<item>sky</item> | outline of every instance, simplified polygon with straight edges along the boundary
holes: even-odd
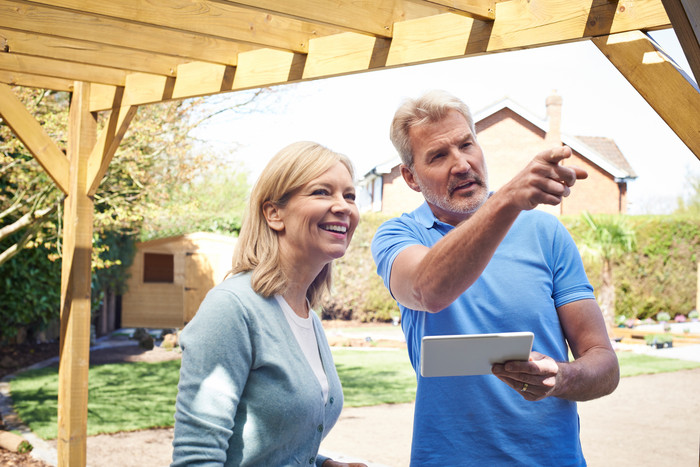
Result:
[[[221,113],[199,131],[198,136],[216,147],[236,148],[235,156],[249,170],[252,184],[270,158],[286,145],[301,140],[315,141],[350,157],[360,178],[376,165],[393,158],[397,154],[388,137],[390,122],[397,107],[407,98],[416,97],[431,89],[444,89],[465,101],[474,114],[507,97],[545,121],[545,99],[555,90],[562,98],[562,132],[569,135],[600,136],[613,138],[639,177],[628,183],[628,214],[663,214],[675,210],[679,197],[688,195],[687,173],[700,176],[700,162],[621,74],[590,41],[574,43],[471,57],[278,86],[259,112],[238,116],[228,112]],[[672,28],[656,32],[651,35],[688,75],[692,75]],[[215,107],[245,97],[245,92],[228,94],[209,104]]]

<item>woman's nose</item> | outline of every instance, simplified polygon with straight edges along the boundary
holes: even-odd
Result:
[[[346,199],[344,195],[341,195],[334,198],[335,200],[332,207],[333,212],[349,213],[352,209],[351,202]]]

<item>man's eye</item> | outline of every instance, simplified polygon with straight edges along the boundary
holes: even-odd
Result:
[[[436,161],[444,157],[446,155],[443,153],[437,153],[432,157],[431,161]]]
[[[465,149],[471,146],[473,144],[470,142],[466,142],[462,144],[461,148],[464,149]]]

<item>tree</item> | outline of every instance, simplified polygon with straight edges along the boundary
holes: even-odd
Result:
[[[192,134],[193,130],[213,116],[242,109],[250,110],[266,94],[266,90],[258,90],[227,101],[219,99],[217,107],[207,113],[202,111],[202,98],[140,107],[94,197],[93,300],[95,306],[120,293],[134,251],[132,243],[139,239],[145,219],[169,218],[158,213],[162,210],[171,211],[176,207],[186,207],[177,218],[182,228],[197,226],[202,230],[236,230],[240,224],[243,203],[248,187],[244,175],[237,173],[230,163],[230,154],[217,153],[197,140]],[[3,298],[12,286],[24,278],[21,267],[7,268],[7,263],[25,250],[38,248],[54,262],[61,256],[62,206],[63,194],[5,124],[0,120],[0,265],[5,280],[0,288],[0,319],[9,314],[20,316],[21,301],[12,305]],[[70,94],[24,88],[14,88],[15,93],[54,141],[65,151]],[[48,300],[42,315],[58,316],[58,300]],[[164,225],[157,222],[149,222],[149,235],[155,236]],[[106,117],[101,115],[97,127],[104,124]],[[193,200],[192,196],[203,196],[203,201]],[[193,216],[198,218],[198,222],[187,221]],[[20,276],[5,275],[11,270]]]
[[[595,218],[585,211],[582,216],[588,227],[583,236],[582,253],[591,257],[598,258],[602,261],[602,283],[598,300],[600,305],[609,335],[612,335],[612,329],[615,325],[615,287],[613,271],[613,261],[620,255],[633,250],[635,243],[635,232],[628,227],[623,216],[610,216],[600,215]]]
[[[16,255],[24,248],[42,244],[56,238],[56,217],[62,198],[62,194],[35,160],[26,150],[19,140],[12,135],[10,129],[2,121],[0,128],[0,266]],[[30,112],[36,115],[47,133],[65,147],[65,129],[67,121],[68,94],[17,88],[19,96]]]

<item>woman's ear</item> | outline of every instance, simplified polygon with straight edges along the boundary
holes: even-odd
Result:
[[[271,229],[279,232],[284,230],[284,223],[281,217],[280,209],[273,203],[267,200],[262,207],[265,218],[268,225]]]

